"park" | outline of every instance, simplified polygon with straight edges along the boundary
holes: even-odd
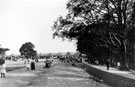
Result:
[[[18,0],[19,1],[14,0],[9,2],[7,0],[4,2],[0,2],[3,3],[2,8],[2,13],[0,17],[1,28],[0,37],[4,37],[0,41],[1,46],[0,47],[0,87],[58,87],[121,87],[135,87],[135,0],[79,0],[55,1],[49,0],[51,1],[35,0],[34,1],[28,0],[24,1]],[[13,52],[19,53],[16,56]],[[7,55],[10,51],[11,55]]]

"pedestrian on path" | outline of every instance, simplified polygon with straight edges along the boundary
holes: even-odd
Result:
[[[30,59],[26,59],[25,61],[26,69],[29,70],[31,65],[31,60]]]
[[[35,70],[36,69],[35,66],[35,62],[34,58],[32,58],[31,63],[31,70]]]
[[[120,62],[117,62],[117,67],[119,70],[120,66]]]
[[[6,76],[6,63],[5,63],[1,65],[0,64],[0,68],[1,78]]]
[[[5,56],[5,52],[9,50],[10,49],[4,48],[0,48],[0,71],[1,77],[5,77],[6,75],[6,65],[4,57]]]
[[[109,58],[106,62],[107,70],[109,70],[109,64],[110,66]]]

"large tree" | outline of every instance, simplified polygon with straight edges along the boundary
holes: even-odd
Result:
[[[56,22],[54,22],[53,31],[54,29],[54,34],[52,35],[60,37],[64,39],[67,38],[71,40],[77,40],[77,50],[78,50],[87,54],[89,53],[94,54],[93,52],[95,52],[93,50],[98,47],[100,48],[102,47],[106,49],[108,54],[113,53],[119,52],[121,56],[121,69],[128,69],[127,60],[127,49],[129,43],[135,43],[129,39],[135,39],[133,38],[127,38],[128,35],[129,37],[129,33],[127,33],[131,30],[134,30],[135,22],[135,15],[134,17],[135,11],[135,1],[133,0],[69,0],[69,1],[67,4],[68,13],[65,18],[61,16],[60,16]],[[101,58],[103,53],[99,53]]]
[[[19,50],[20,54],[26,57],[26,58],[31,57],[33,57],[37,55],[37,52],[33,49],[35,48],[34,44],[30,42],[27,42],[23,44]]]

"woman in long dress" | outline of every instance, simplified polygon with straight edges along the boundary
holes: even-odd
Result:
[[[35,60],[33,58],[31,61],[31,70],[35,70],[36,69],[35,66]]]
[[[0,64],[0,68],[1,78],[6,76],[6,63],[5,63],[1,65]]]
[[[5,77],[6,75],[6,64],[4,59],[5,53],[5,52],[9,50],[10,49],[4,48],[0,48],[0,71],[1,77]]]

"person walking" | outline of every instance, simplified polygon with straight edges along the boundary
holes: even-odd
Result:
[[[31,70],[35,70],[36,69],[35,66],[35,62],[34,58],[32,58],[31,63]]]
[[[0,48],[0,71],[1,77],[6,77],[6,67],[5,58],[4,55],[5,57],[5,52],[9,50],[10,49],[4,48]]]
[[[45,57],[44,63],[44,67],[42,68],[46,68],[46,63],[47,59]]]
[[[6,63],[5,63],[1,65],[0,64],[0,68],[1,78],[4,77],[6,77]]]
[[[109,71],[110,64],[109,59],[106,61],[107,70]]]
[[[26,59],[25,61],[26,69],[29,70],[30,70],[31,63],[30,59]]]

